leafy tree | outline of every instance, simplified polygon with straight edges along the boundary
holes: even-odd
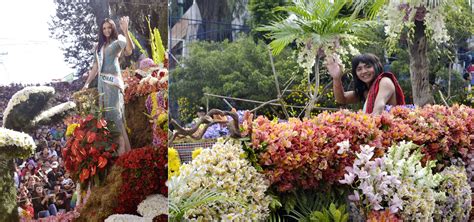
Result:
[[[428,54],[429,42],[432,41],[439,44],[444,44],[448,42],[449,38],[445,22],[446,15],[444,9],[447,7],[456,7],[466,3],[466,0],[443,1],[433,0],[426,1],[416,0],[405,1],[367,0],[354,0],[356,8],[369,8],[366,10],[368,17],[375,17],[378,13],[382,12],[386,26],[387,36],[388,34],[389,49],[394,49],[398,42],[401,36],[407,35],[408,50],[410,61],[410,73],[414,104],[421,106],[434,103],[434,98],[432,90],[432,86],[429,81],[429,71],[430,63]],[[466,18],[472,18],[472,14]],[[472,4],[471,0],[468,4]]]
[[[341,13],[343,9],[352,3],[348,0],[336,0],[332,2],[328,1],[306,0],[294,0],[292,5],[276,8],[292,15],[286,19],[279,22],[272,22],[271,25],[264,26],[257,30],[264,31],[268,31],[270,36],[273,40],[270,44],[273,50],[274,54],[278,54],[289,44],[296,42],[299,52],[299,64],[305,68],[306,74],[308,92],[310,99],[305,112],[305,117],[309,117],[313,108],[320,98],[319,92],[320,84],[320,62],[325,54],[332,54],[338,49],[342,55],[346,48],[350,51],[353,49],[352,45],[361,41],[359,37],[362,29],[361,28],[368,24],[366,21],[356,18],[358,11],[354,11],[349,17]],[[356,50],[352,50],[351,54],[356,54]],[[313,67],[314,77],[311,75]]]
[[[270,22],[279,20],[283,17],[287,15],[287,13],[283,11],[276,11],[275,8],[280,7],[285,5],[286,1],[284,0],[250,0],[248,4],[248,9],[251,14],[250,24],[252,29],[251,33],[255,40],[264,40],[269,43],[271,39],[267,39],[265,36],[268,32],[257,31],[255,28],[270,24]]]
[[[59,40],[62,44],[61,48],[64,52],[65,61],[72,65],[72,68],[76,69],[76,75],[80,75],[90,68],[90,66],[93,61],[93,51],[95,42],[97,42],[97,33],[98,31],[93,10],[88,3],[83,2],[73,3],[63,0],[55,1],[57,6],[56,13],[49,24],[49,29],[52,37]]]
[[[243,37],[234,42],[225,41],[223,42],[196,42],[190,45],[190,52],[188,57],[184,59],[183,66],[176,68],[171,75],[170,84],[170,101],[183,101],[182,97],[187,98],[187,109],[206,104],[204,93],[208,93],[232,97],[242,98],[260,101],[267,101],[276,98],[277,93],[275,87],[275,83],[269,57],[269,52],[267,46],[261,42],[256,43],[249,37]],[[283,84],[292,76],[301,72],[291,52],[286,50],[273,59],[280,84],[280,88],[283,88]],[[229,108],[221,99],[209,98],[209,106],[212,108],[218,108],[228,110]],[[252,109],[259,105],[250,103],[228,100],[238,109]],[[270,107],[263,111],[263,113],[272,111]],[[183,121],[189,121],[189,119],[179,118]],[[181,102],[181,106],[186,104]]]

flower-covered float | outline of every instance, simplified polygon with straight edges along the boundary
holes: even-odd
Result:
[[[167,85],[168,72],[166,68],[158,65],[151,66],[133,71],[127,70],[123,72],[126,86],[125,91],[126,124],[132,146],[132,150],[120,156],[117,155],[117,145],[114,141],[114,123],[106,120],[101,116],[101,111],[97,109],[97,95],[94,89],[76,93],[75,98],[78,102],[78,113],[84,114],[72,120],[68,128],[70,135],[63,153],[67,157],[66,168],[82,186],[83,192],[81,196],[84,203],[75,221],[165,221],[168,211],[166,206],[168,189],[165,184],[167,177],[167,100],[168,96]]]
[[[198,220],[247,220],[242,214],[251,210],[253,217],[276,221],[468,221],[471,211],[471,189],[469,179],[472,174],[470,163],[474,145],[474,109],[463,105],[446,106],[429,105],[422,108],[394,107],[378,116],[344,110],[331,113],[324,112],[310,119],[290,119],[286,121],[270,120],[262,116],[252,119],[249,113],[245,114],[240,124],[233,128],[240,129],[208,149],[204,149],[191,162],[182,164],[175,149],[169,149],[169,160],[170,218],[177,221],[183,219]],[[245,184],[237,168],[249,167],[245,174],[262,181],[252,185]],[[176,133],[187,134],[190,129],[177,127]],[[245,192],[248,188],[255,192],[252,198],[247,198]],[[220,150],[232,144],[233,152]],[[208,125],[213,123],[208,112]],[[266,201],[253,201],[258,197]],[[221,112],[229,116],[233,112]],[[236,195],[232,190],[242,191]]]

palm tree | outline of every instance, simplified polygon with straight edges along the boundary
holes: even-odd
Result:
[[[295,41],[299,49],[299,63],[305,68],[307,77],[307,88],[310,99],[306,106],[305,117],[310,117],[311,112],[315,103],[319,100],[320,76],[320,71],[319,64],[324,55],[329,53],[334,53],[340,46],[344,47],[360,40],[359,34],[364,26],[368,24],[368,21],[356,18],[357,12],[347,16],[341,15],[341,11],[345,6],[349,8],[351,1],[347,0],[336,0],[332,1],[322,0],[293,0],[293,4],[286,6],[276,8],[279,10],[288,12],[289,17],[278,22],[273,22],[269,25],[258,28],[257,30],[269,32],[269,38],[274,40],[269,44],[274,54],[278,54],[287,46]],[[310,78],[312,70],[314,74],[314,78]]]
[[[443,7],[448,4],[452,5],[457,4],[459,5],[465,1],[468,1],[471,6],[474,5],[472,0],[457,0],[452,1],[442,0],[429,0],[427,1],[415,0],[395,1],[383,0],[354,0],[354,6],[359,10],[366,8],[367,14],[371,19],[381,12],[385,12],[386,30],[388,30],[389,42],[393,47],[403,31],[402,29],[408,29],[408,50],[410,61],[410,73],[413,96],[414,103],[419,106],[434,103],[434,99],[431,86],[429,82],[429,62],[427,54],[428,50],[428,41],[432,40],[437,43],[446,43],[449,38],[444,27],[443,11]]]

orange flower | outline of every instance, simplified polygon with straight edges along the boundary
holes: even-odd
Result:
[[[89,170],[87,169],[83,169],[80,175],[80,181],[83,182],[87,179],[89,178]]]
[[[98,166],[99,168],[103,168],[105,167],[107,163],[107,159],[101,156],[100,155],[98,162],[99,162]]]

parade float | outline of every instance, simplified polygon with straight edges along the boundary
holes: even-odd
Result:
[[[324,112],[309,119],[270,120],[262,115],[254,119],[247,112],[237,124],[231,116],[238,118],[237,113],[210,110],[215,114],[228,115],[230,129],[241,129],[218,140],[211,148],[200,150],[189,163],[181,163],[177,150],[169,148],[169,178],[170,217],[177,222],[183,218],[194,220],[233,220],[248,214],[255,218],[277,221],[395,221],[427,220],[468,221],[471,212],[472,156],[474,144],[474,109],[463,105],[448,107],[437,105],[429,105],[422,108],[404,107],[394,107],[378,116],[344,110],[332,113]],[[188,135],[193,129],[177,128],[175,134]],[[203,119],[206,125],[215,124],[209,113]],[[257,181],[250,185],[247,181]],[[249,198],[247,192],[252,193]]]

